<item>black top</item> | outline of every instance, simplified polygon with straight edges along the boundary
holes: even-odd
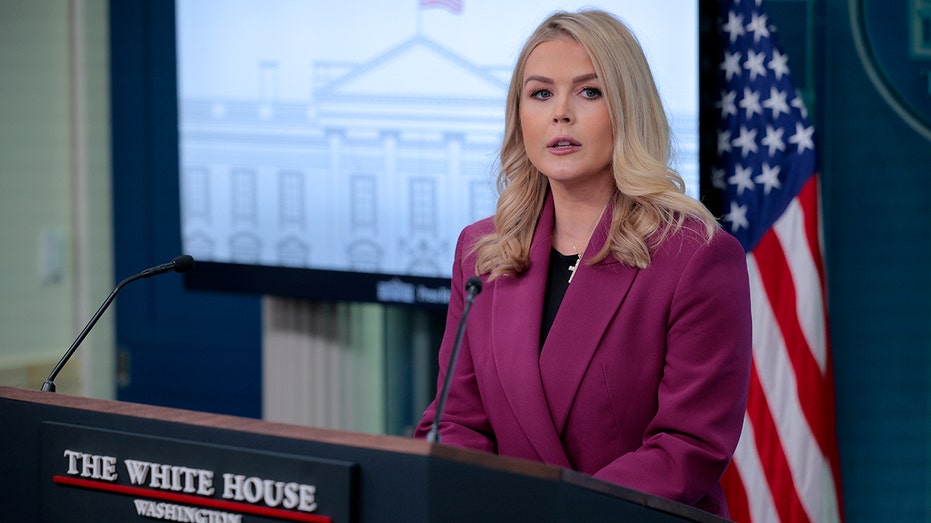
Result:
[[[564,255],[552,247],[550,257],[547,284],[545,291],[540,341],[541,349],[544,343],[569,284],[569,279],[573,271],[568,270],[578,262],[578,254]]]

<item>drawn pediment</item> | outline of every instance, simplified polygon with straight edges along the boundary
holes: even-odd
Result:
[[[415,97],[419,98],[464,99],[502,99],[506,94],[507,84],[487,70],[475,65],[453,52],[419,35],[370,61],[352,69],[324,84],[317,87],[315,96],[327,98],[345,96],[349,97],[368,96],[379,98]]]

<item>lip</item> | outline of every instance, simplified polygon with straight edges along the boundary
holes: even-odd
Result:
[[[558,136],[547,142],[547,148],[551,153],[558,154],[566,154],[574,152],[581,148],[581,144],[573,138],[569,136]]]

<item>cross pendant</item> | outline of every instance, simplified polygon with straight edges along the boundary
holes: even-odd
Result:
[[[582,256],[580,252],[575,263],[575,264],[569,267],[570,275],[568,282],[569,283],[571,283],[573,278],[574,277],[577,270],[581,261]]]

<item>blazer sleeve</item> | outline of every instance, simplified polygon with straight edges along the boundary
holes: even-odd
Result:
[[[749,283],[745,252],[733,237],[719,229],[710,243],[697,248],[687,261],[672,291],[667,324],[665,361],[657,397],[657,412],[647,427],[640,448],[619,457],[596,473],[595,477],[621,484],[645,492],[692,504],[715,488],[732,456],[740,436],[748,390],[752,349]]]
[[[475,375],[468,332],[466,328],[455,365],[448,395],[440,424],[440,443],[490,452],[497,452],[493,432],[482,401]],[[463,253],[470,244],[468,228],[461,233],[457,242],[451,282],[451,290],[445,328],[439,352],[439,366],[435,398],[426,409],[415,431],[414,438],[425,438],[434,421],[438,402],[449,366],[458,326],[464,309],[466,272],[470,277],[474,272],[474,258]]]

